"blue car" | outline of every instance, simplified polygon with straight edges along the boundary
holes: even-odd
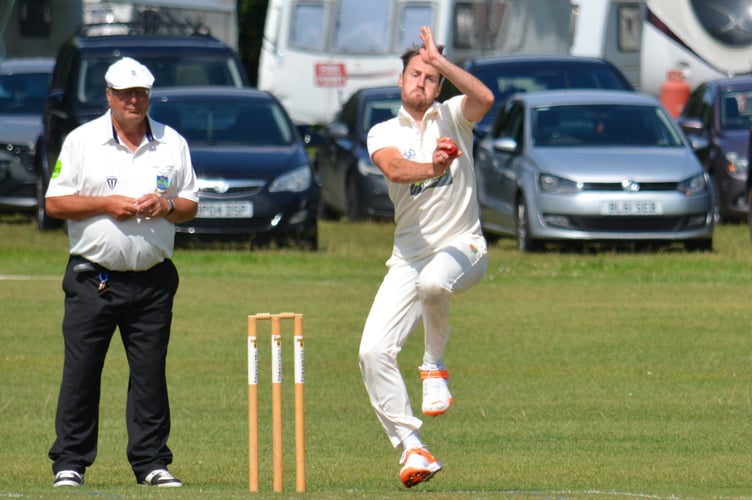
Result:
[[[325,129],[323,142],[318,149],[315,164],[321,183],[321,212],[323,216],[334,217],[345,216],[350,222],[367,218],[376,219],[391,219],[394,214],[393,204],[388,196],[386,180],[382,172],[372,163],[368,154],[366,140],[369,129],[375,124],[395,116],[401,105],[401,96],[399,86],[366,88],[355,92],[343,106],[334,119]]]
[[[284,108],[272,94],[252,88],[208,87],[181,87],[169,89],[155,89],[151,94],[150,117],[174,127],[188,141],[192,161],[199,182],[199,204],[197,216],[193,220],[177,225],[178,240],[246,240],[255,246],[272,244],[301,246],[313,250],[318,248],[318,221],[319,187],[315,180],[303,139]]]

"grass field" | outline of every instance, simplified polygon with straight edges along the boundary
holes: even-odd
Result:
[[[491,247],[489,272],[481,284],[452,302],[453,335],[446,358],[452,376],[453,408],[444,416],[424,420],[422,437],[446,468],[430,482],[407,491],[398,483],[399,453],[390,446],[368,402],[356,361],[361,329],[391,247],[391,224],[321,223],[321,250],[313,254],[291,250],[179,249],[174,257],[181,276],[168,364],[173,426],[170,444],[176,459],[170,469],[187,484],[181,490],[163,491],[136,486],[125,457],[124,411],[127,370],[120,338],[114,337],[104,374],[99,453],[80,490],[54,491],[47,451],[54,438],[54,414],[62,364],[61,320],[63,300],[60,284],[68,244],[63,232],[39,233],[26,218],[7,218],[0,223],[0,498],[120,498],[221,499],[294,497],[291,341],[285,351],[285,494],[271,494],[271,439],[268,338],[261,335],[261,495],[247,492],[247,428],[246,317],[255,312],[297,311],[305,314],[308,493],[309,498],[516,498],[752,498],[752,341],[750,337],[752,250],[746,225],[717,227],[714,253],[687,253],[682,251],[519,254],[508,239]],[[400,358],[417,413],[420,409],[420,382],[417,370],[422,352],[422,331],[415,332]]]

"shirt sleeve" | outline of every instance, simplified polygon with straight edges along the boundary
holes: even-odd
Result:
[[[77,134],[74,131],[69,134],[64,141],[58,158],[52,169],[51,176],[46,194],[47,197],[53,197],[77,194],[79,191],[79,184],[78,180],[80,171],[78,167],[83,163],[77,158],[80,148],[76,146],[77,142],[75,139]]]

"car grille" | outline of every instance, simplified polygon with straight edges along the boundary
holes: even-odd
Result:
[[[609,232],[672,232],[690,229],[696,227],[690,220],[697,220],[698,216],[625,216],[621,217],[617,216],[600,217],[596,216],[573,216],[568,216],[570,229],[586,231]]]
[[[34,172],[34,149],[30,147],[8,143],[0,143],[0,149],[7,151],[19,158],[24,167],[30,172]]]
[[[229,187],[225,192],[217,192],[213,189],[207,189],[201,188],[199,191],[201,199],[216,201],[221,200],[246,199],[254,197],[262,191],[264,184],[258,185],[249,185]]]
[[[639,192],[652,191],[676,191],[678,187],[678,182],[639,182]],[[584,183],[582,190],[585,191],[615,191],[620,192],[625,190],[621,182],[616,182],[614,183]]]

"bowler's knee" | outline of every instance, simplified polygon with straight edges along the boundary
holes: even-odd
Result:
[[[445,298],[452,294],[445,286],[445,284],[431,276],[421,276],[417,285],[418,294],[421,301],[430,302]]]

